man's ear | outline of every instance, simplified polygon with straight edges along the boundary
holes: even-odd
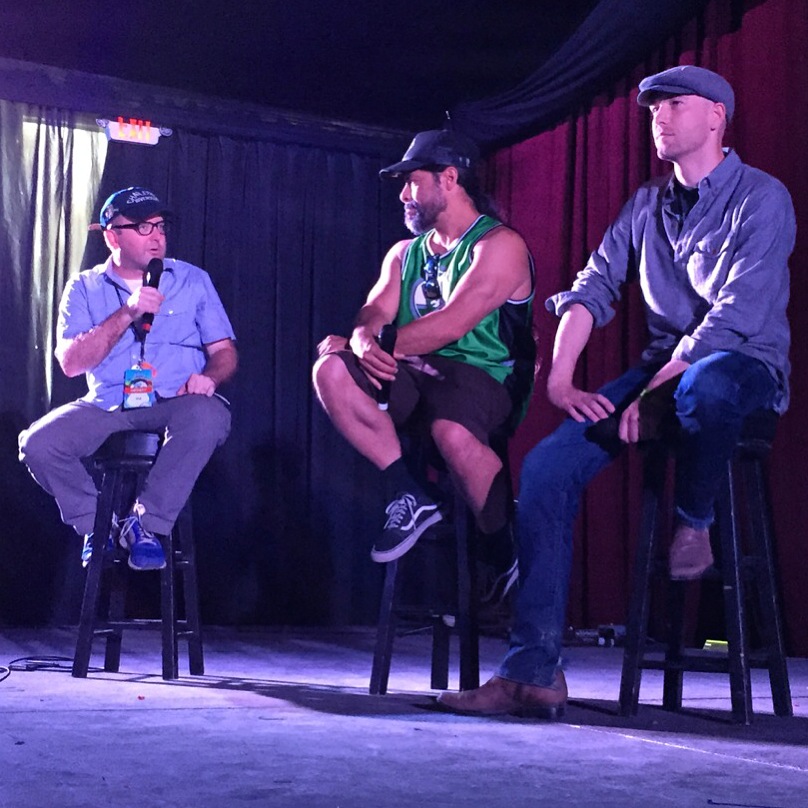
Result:
[[[442,182],[447,189],[447,190],[457,185],[458,177],[458,172],[456,167],[452,166],[447,166],[441,173]]]
[[[118,240],[116,231],[109,229],[104,229],[103,234],[104,239],[108,249],[111,251],[118,247]]]
[[[715,130],[721,130],[726,128],[726,106],[721,102],[714,102],[713,112],[714,118],[712,128]]]

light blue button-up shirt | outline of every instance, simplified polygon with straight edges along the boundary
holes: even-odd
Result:
[[[781,392],[776,407],[781,413],[787,409],[790,333],[786,312],[789,296],[789,272],[787,262],[795,243],[796,223],[792,201],[786,188],[776,178],[744,164],[734,152],[728,151],[723,161],[698,184],[699,200],[681,222],[674,204],[673,176],[663,177],[646,183],[630,198],[569,290],[547,299],[546,307],[560,316],[574,303],[581,303],[592,313],[597,328],[611,321],[623,282],[640,280],[650,339],[641,359],[648,362],[664,362],[674,358],[692,363],[719,351],[738,351],[763,361],[778,382]]]
[[[208,360],[203,346],[226,338],[235,339],[233,329],[208,273],[194,265],[168,257],[163,261],[164,269],[158,288],[165,298],[145,342],[145,361],[155,368],[155,390],[160,397],[173,397],[192,373],[200,373]],[[71,339],[99,325],[124,304],[131,292],[122,279],[114,273],[112,262],[109,258],[106,263],[81,272],[70,279],[62,295],[57,330],[60,338]],[[140,344],[134,329],[130,327],[103,360],[85,375],[89,390],[83,399],[107,410],[115,409],[122,404],[124,372],[140,359]]]

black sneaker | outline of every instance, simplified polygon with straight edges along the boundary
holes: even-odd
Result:
[[[442,515],[436,503],[426,497],[418,498],[410,493],[401,493],[385,508],[388,516],[381,536],[372,549],[371,558],[376,562],[385,563],[395,560],[411,549],[427,528],[443,519]]]
[[[478,565],[478,580],[481,605],[499,605],[505,601],[510,591],[518,581],[519,575],[516,547],[512,532],[512,523],[508,522],[503,528],[493,534],[479,534],[482,544],[480,550],[480,561]]]
[[[497,568],[487,564],[481,565],[481,569],[478,573],[481,579],[480,592],[480,605],[498,605],[504,602],[510,591],[518,581],[519,574],[518,567],[518,561],[514,558],[508,568],[503,571],[497,572]]]

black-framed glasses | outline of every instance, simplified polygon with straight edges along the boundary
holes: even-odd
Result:
[[[167,228],[167,222],[164,220],[156,222],[143,222],[121,225],[114,225],[109,229],[130,229],[134,230],[141,236],[150,236],[156,227],[158,233],[165,235]]]
[[[432,254],[428,256],[422,273],[424,280],[422,287],[425,298],[430,301],[434,301],[441,298],[441,290],[438,281],[438,275],[441,256]]]

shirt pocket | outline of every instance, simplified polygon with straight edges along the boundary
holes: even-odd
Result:
[[[712,233],[697,241],[688,259],[687,266],[688,275],[692,285],[699,296],[709,301],[714,302],[725,282],[728,274],[730,264],[732,235],[728,232]]]
[[[155,316],[153,332],[155,336],[155,341],[177,344],[199,344],[198,330],[196,326],[196,310],[194,306],[183,300],[165,300],[159,312]]]

